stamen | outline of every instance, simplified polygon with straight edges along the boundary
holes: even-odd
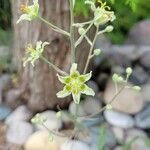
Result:
[[[23,5],[23,3],[20,7],[20,10],[24,13],[28,12],[27,11],[27,5]]]

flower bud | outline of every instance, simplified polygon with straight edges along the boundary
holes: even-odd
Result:
[[[112,105],[111,104],[107,104],[106,107],[107,110],[111,110],[112,109]]]
[[[41,114],[36,114],[31,120],[32,123],[35,124],[42,124],[46,122],[47,120],[47,118],[40,115]]]
[[[110,25],[106,27],[105,30],[107,32],[112,32],[114,28],[112,25]]]
[[[97,56],[101,54],[101,50],[99,49],[95,49],[94,51],[94,55]]]
[[[61,111],[58,111],[56,114],[56,116],[58,119],[61,118],[61,114],[62,116]]]
[[[139,86],[133,86],[132,89],[136,91],[140,91],[141,89],[141,87]]]
[[[114,73],[116,74],[113,74],[112,79],[115,83],[116,82],[118,81],[118,76],[119,78],[118,74]]]
[[[123,80],[123,77],[119,76],[117,81],[119,82],[123,82],[124,78]]]
[[[126,73],[129,75],[131,75],[133,71],[132,68],[128,67],[126,70]]]
[[[78,29],[79,34],[81,35],[85,33],[85,29],[81,27]]]

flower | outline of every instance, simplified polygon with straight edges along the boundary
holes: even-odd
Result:
[[[39,41],[36,43],[36,48],[34,49],[32,45],[33,44],[28,44],[26,51],[26,55],[28,55],[24,58],[24,62],[23,66],[25,66],[28,62],[32,62],[31,63],[34,67],[34,62],[38,59],[39,59],[41,55],[44,50],[44,47],[50,43],[46,42],[42,43],[43,42]]]
[[[77,64],[75,63],[73,63],[70,70],[70,75],[68,76],[63,76],[57,75],[60,82],[64,84],[65,84],[65,85],[62,91],[61,91],[56,94],[58,98],[63,98],[71,94],[72,94],[73,99],[76,104],[79,104],[80,100],[81,94],[91,95],[94,96],[95,94],[93,90],[94,89],[89,88],[85,83],[86,82],[91,78],[92,74],[92,72],[82,75],[81,76],[77,70]]]
[[[111,21],[111,22],[115,20],[116,18],[113,11],[110,11],[110,7],[108,6],[106,6],[106,1],[104,4],[101,0],[97,1],[100,3],[100,7],[97,7],[94,12],[94,17],[95,23],[94,21],[95,26],[102,25],[106,24],[107,22]],[[106,10],[107,9],[109,10]]]
[[[92,10],[94,13],[94,25],[96,26],[103,25],[110,21],[111,21],[111,22],[115,20],[116,18],[113,11],[110,11],[110,7],[108,6],[106,6],[106,2],[104,3],[100,0],[96,1],[101,5],[97,7],[96,6],[94,1],[86,0],[85,3],[90,5]]]
[[[29,5],[22,5],[21,4],[20,9],[23,13],[17,21],[17,24],[21,22],[23,20],[31,21],[37,17],[38,16],[39,8],[38,0],[33,0],[33,5],[27,6]]]

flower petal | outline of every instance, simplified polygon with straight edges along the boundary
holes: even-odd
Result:
[[[80,93],[93,96],[95,95],[95,92],[92,90],[94,89],[89,88],[86,84],[85,87],[83,91]]]
[[[43,51],[45,46],[50,44],[48,43],[50,42],[45,42],[43,43],[41,49],[42,47],[42,51]]]
[[[82,82],[83,83],[89,80],[92,76],[92,70],[91,72],[84,75],[80,75],[79,79],[81,83]]]
[[[77,71],[77,64],[75,63],[73,63],[70,69],[70,74],[71,74],[76,71]]]
[[[30,16],[27,14],[22,14],[19,19],[18,19],[16,23],[18,24],[19,23],[24,20],[31,21],[32,20]]]
[[[64,84],[68,84],[71,80],[69,76],[61,76],[58,74],[57,74],[59,81]]]
[[[81,103],[80,102],[81,93],[77,93],[79,94],[72,94],[74,102],[77,104]]]
[[[42,41],[37,41],[36,45],[36,49],[37,51],[41,49],[42,47]]]
[[[65,90],[61,90],[63,91],[59,91],[56,95],[58,98],[62,98],[66,97],[72,93]]]

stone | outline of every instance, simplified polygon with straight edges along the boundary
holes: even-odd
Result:
[[[5,142],[5,136],[7,127],[6,124],[2,123],[0,123],[0,145],[4,144]]]
[[[123,150],[123,148],[124,147],[118,146],[113,149],[115,150]]]
[[[23,92],[23,90],[21,89],[11,89],[5,92],[5,99],[6,103],[12,107],[12,108],[16,108],[18,105],[20,101],[20,99],[19,99],[21,95]]]
[[[100,111],[100,110],[102,106],[101,101],[100,103],[100,99],[92,97],[87,97],[83,103],[83,106],[82,106],[85,113],[89,115],[94,114],[95,114]]]
[[[112,125],[122,128],[126,129],[131,128],[134,126],[134,121],[132,117],[124,113],[119,112],[112,110],[108,110],[104,111],[104,113],[105,119],[108,120],[106,121]]]
[[[47,118],[47,120],[44,124],[48,129],[53,130],[57,130],[61,128],[62,127],[62,123],[61,119],[57,118],[56,113],[56,112],[48,110],[46,111],[45,111],[39,114],[42,116],[46,118]],[[43,126],[39,125],[36,125],[36,128],[39,130],[46,130]]]
[[[12,110],[8,107],[3,105],[0,105],[0,121],[5,120],[9,114],[10,114]]]
[[[134,27],[130,30],[126,43],[130,44],[143,45],[150,45],[149,38],[150,40],[150,20],[148,19],[149,20],[144,20],[136,24],[134,25],[136,26],[132,26]]]
[[[150,83],[146,83],[148,84],[143,85],[141,88],[143,98],[146,102],[150,102]]]
[[[129,78],[129,82],[130,80],[133,84],[138,85],[144,84],[148,81],[149,77],[149,76],[145,70],[144,72],[144,69],[142,67],[138,66],[136,66],[133,70],[132,76]]]
[[[137,129],[131,129],[126,132],[126,136],[125,143],[129,143],[130,142],[134,139],[135,139],[133,143],[131,145],[130,150],[149,150],[149,148],[145,143],[146,139],[147,141],[149,140],[145,132],[141,130]]]
[[[100,140],[104,140],[105,142],[105,147],[108,148],[112,149],[115,145],[116,145],[117,141],[115,137],[115,136],[111,130],[107,127],[106,127],[105,131],[103,127],[96,126],[91,128],[90,129],[92,135],[91,146],[92,144],[95,148],[96,147],[100,144]],[[99,134],[102,133],[104,131],[105,133],[105,139],[102,138],[104,138],[103,135]]]
[[[135,116],[135,123],[137,127],[144,129],[149,129],[150,127],[150,114],[149,116],[150,112],[150,104],[148,104],[143,110],[136,115]]]
[[[12,123],[18,121],[18,120],[21,121],[27,121],[31,118],[32,114],[25,105],[21,105],[23,106],[20,106],[13,111],[7,118],[5,121],[6,124],[11,126]]]
[[[126,143],[131,141],[132,140],[137,137],[143,138],[147,138],[147,137],[146,133],[142,130],[140,129],[133,128],[128,130],[127,129],[126,134],[125,141]]]
[[[87,115],[84,110],[82,106],[82,101],[78,107],[78,116],[83,117],[81,116],[86,116]],[[69,112],[74,115],[75,115],[76,111],[76,104],[73,102],[71,102],[69,106]]]
[[[83,119],[83,121],[81,118],[81,124],[86,127],[88,127],[88,128],[93,126],[98,125],[104,122],[104,117],[99,115],[99,114],[91,118],[87,118],[89,117]]]
[[[90,150],[89,146],[86,144],[80,141],[75,140],[71,140],[69,141],[68,141],[63,144],[62,145],[60,149],[61,150]]]
[[[6,74],[5,74],[1,76],[0,79],[0,104],[2,101],[3,93],[2,93],[5,88],[11,83],[11,79],[10,75]]]
[[[120,143],[125,140],[124,139],[125,134],[123,129],[119,127],[113,126],[111,129],[115,136],[119,144]]]
[[[49,139],[49,135],[48,131],[47,131],[41,130],[43,131],[38,131],[31,135],[28,139],[24,145],[24,150],[60,150],[61,145],[67,141],[68,139],[65,137],[60,137],[55,135],[53,136],[53,140],[51,140]]]
[[[141,57],[140,60],[141,65],[146,68],[149,69],[150,69],[150,58],[149,60],[150,56],[150,51],[145,52]]]
[[[6,139],[8,142],[20,145],[24,144],[28,138],[33,132],[33,127],[30,123],[23,121],[16,121],[12,123],[11,122],[11,127],[10,125],[6,133]]]
[[[87,85],[94,90],[94,91],[96,95],[99,91],[99,88],[96,82],[92,80],[91,80],[87,82]]]
[[[112,105],[113,109],[126,113],[131,114],[135,114],[141,110],[142,110],[144,102],[143,97],[142,99],[142,94],[139,92],[135,91],[131,89],[127,89],[127,88],[123,90],[116,98],[113,102]],[[115,94],[115,87],[111,80],[110,82],[108,82],[106,89],[104,93],[104,100],[106,104],[108,104],[114,96]],[[119,85],[118,84],[118,89],[119,89],[123,86]],[[132,86],[132,84],[129,84],[129,86]]]

